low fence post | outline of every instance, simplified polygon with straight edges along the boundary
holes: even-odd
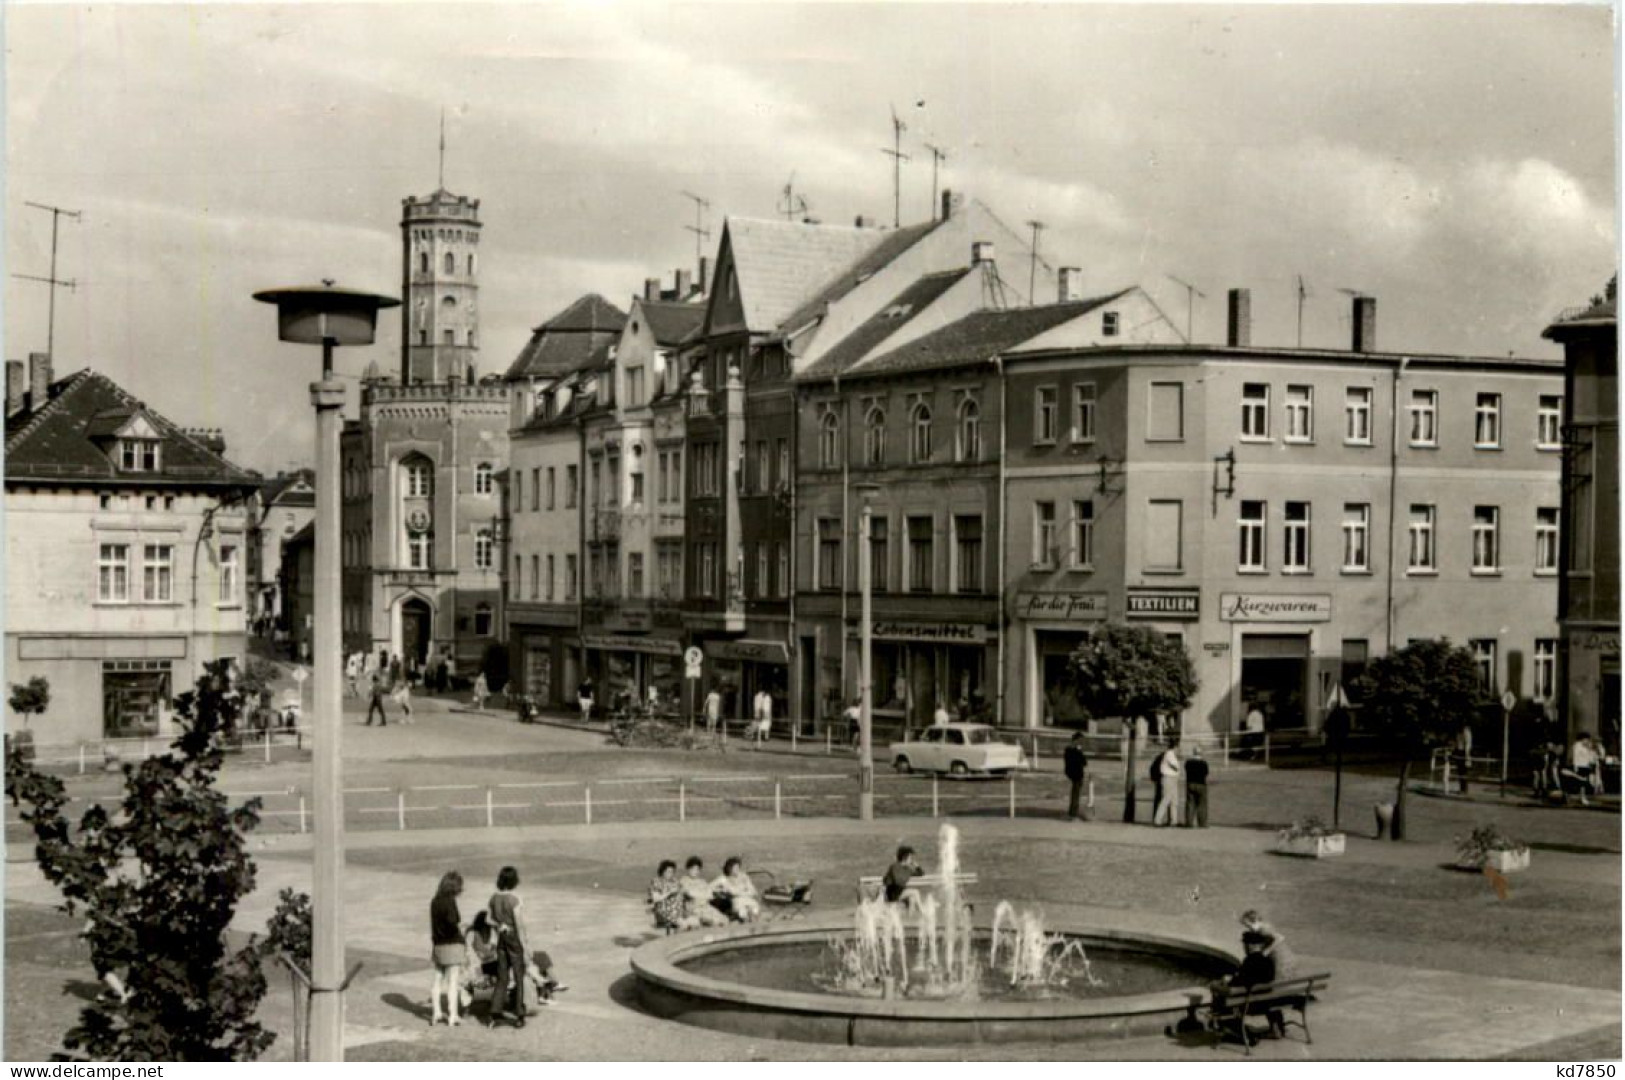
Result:
[[[782,811],[781,803],[782,801],[782,793],[781,781],[775,779],[774,790],[774,816],[775,820],[780,820]]]
[[[825,730],[826,738],[826,754],[832,754],[832,728],[827,725]]]
[[[1271,741],[1269,732],[1265,730],[1263,740],[1264,764],[1268,767],[1270,763]]]
[[[1090,774],[1087,778],[1087,788],[1086,805],[1089,811],[1093,811],[1096,805],[1095,784],[1095,778]]]
[[[268,726],[264,733],[264,760],[268,765],[272,759],[271,732]]]
[[[592,815],[591,792],[590,786],[584,787],[584,800],[585,822],[588,826],[592,824]]]
[[[78,761],[78,771],[81,776],[85,771],[85,745],[82,741],[79,746]]]
[[[301,791],[298,798],[298,810],[299,832],[303,836],[307,831],[306,800],[304,795]]]
[[[1229,767],[1230,759],[1230,746],[1229,733],[1227,731],[1221,735],[1221,750],[1222,754],[1221,763],[1221,768],[1226,769]]]
[[[1008,816],[1013,820],[1016,816],[1016,773],[1013,769],[1009,775],[1009,811]]]
[[[940,817],[939,797],[939,776],[934,772],[931,777],[931,783],[932,817],[936,818]]]
[[[686,783],[680,779],[679,784],[679,823],[686,822]]]
[[[486,826],[489,828],[494,827],[494,788],[487,786],[485,794]]]
[[[397,805],[398,831],[405,831],[406,825],[405,788],[403,788],[397,790]]]
[[[790,730],[792,746],[792,753],[798,749],[798,732],[799,722],[792,721],[790,725]]]

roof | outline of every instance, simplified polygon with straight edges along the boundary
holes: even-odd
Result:
[[[705,315],[705,304],[653,301],[640,301],[638,306],[657,344],[671,346],[679,345],[702,325]]]
[[[811,296],[832,283],[838,274],[881,243],[887,234],[868,228],[833,226],[763,219],[728,218],[726,226],[745,324],[749,331],[769,332],[776,329]]]
[[[1569,309],[1561,313],[1543,333],[1543,337],[1555,339],[1570,335],[1573,331],[1596,327],[1617,326],[1617,300],[1612,296],[1585,307]]]
[[[842,374],[858,363],[954,285],[971,272],[969,267],[921,277],[837,343],[798,377],[804,379],[820,379]]]
[[[865,280],[881,269],[941,225],[940,220],[897,229],[884,233],[880,242],[852,263],[815,295],[808,299],[783,319],[777,329],[781,333],[792,333],[814,319],[822,316],[829,306],[844,297]]]
[[[554,316],[533,330],[532,336],[504,376],[510,379],[560,375],[575,370],[590,360],[595,349],[618,336],[626,320],[626,314],[598,294],[592,293],[580,297]]]
[[[301,482],[314,487],[314,470],[301,469],[294,472],[281,474],[264,480],[261,486],[262,501],[268,506],[279,501],[284,505],[314,505],[314,492],[292,492],[288,490]]]
[[[610,343],[606,342],[593,351],[575,370],[551,383],[551,389],[568,386],[572,391],[569,403],[563,409],[548,417],[533,416],[518,427],[517,432],[535,432],[563,426],[570,426],[593,411],[598,404],[598,394],[585,391],[587,380],[612,366],[609,356]]]
[[[1122,296],[1126,289],[1109,295],[1078,301],[1007,310],[977,311],[900,347],[862,362],[847,373],[853,375],[873,375],[958,366],[985,361],[1046,331],[1085,314]]]
[[[177,483],[204,486],[258,487],[260,478],[213,451],[103,375],[87,368],[51,384],[45,402],[6,419],[6,482],[75,480],[103,482]],[[160,436],[159,471],[135,474],[115,467],[109,441],[125,422],[137,415],[144,416]]]

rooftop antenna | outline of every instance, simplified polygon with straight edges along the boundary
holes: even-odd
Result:
[[[895,106],[891,106],[891,118],[894,135],[894,146],[890,149],[882,148],[881,152],[893,158],[894,174],[894,228],[900,226],[900,166],[903,161],[909,160],[908,156],[902,153],[900,149],[901,134],[906,130],[906,124],[896,115]]]
[[[1166,274],[1167,277],[1187,291],[1187,321],[1186,344],[1192,344],[1193,315],[1194,299],[1198,297],[1206,299],[1206,294],[1193,285],[1171,274]]]
[[[927,142],[924,147],[932,153],[932,189],[931,204],[934,222],[940,215],[938,193],[938,166],[949,158],[946,151]]]
[[[445,132],[445,109],[442,105],[440,116],[438,188],[444,191]]]
[[[793,171],[782,190],[783,200],[779,210],[784,214],[787,221],[794,221],[796,217],[806,215],[810,210],[810,205],[804,197],[795,194],[793,186],[795,174]]]
[[[684,190],[681,195],[695,203],[695,224],[691,226],[685,225],[684,230],[692,232],[695,236],[696,254],[696,268],[700,267],[703,259],[703,250],[702,245],[709,239],[710,230],[704,226],[703,217],[704,212],[709,210],[711,204],[707,198]]]
[[[1036,280],[1036,268],[1038,260],[1038,249],[1040,234],[1047,227],[1044,222],[1035,219],[1025,222],[1032,230],[1032,241],[1030,253],[1030,262],[1028,306],[1034,306],[1036,302],[1035,296]]]
[[[1302,275],[1296,275],[1297,286],[1297,346],[1301,349],[1303,345],[1303,317],[1305,301],[1312,294],[1307,287]]]
[[[47,355],[54,359],[54,318],[56,288],[64,287],[72,291],[76,289],[76,281],[57,279],[58,224],[62,216],[78,222],[82,213],[50,205],[26,201],[26,206],[48,211],[52,214],[52,234],[50,268],[48,277],[24,274],[12,274],[17,278],[47,283],[49,290]]]

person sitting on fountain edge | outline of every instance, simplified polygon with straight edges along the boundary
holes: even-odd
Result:
[[[910,888],[913,879],[925,874],[917,860],[915,851],[910,845],[900,845],[896,853],[896,860],[888,869],[883,878],[884,898],[889,903],[901,903],[912,909],[918,905],[919,899],[917,892]]]

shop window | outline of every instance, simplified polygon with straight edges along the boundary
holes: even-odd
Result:
[[[104,703],[103,737],[107,739],[136,738],[158,735],[160,715],[169,707],[171,690],[170,662],[164,661],[116,661],[104,663],[102,669],[102,688]]]

